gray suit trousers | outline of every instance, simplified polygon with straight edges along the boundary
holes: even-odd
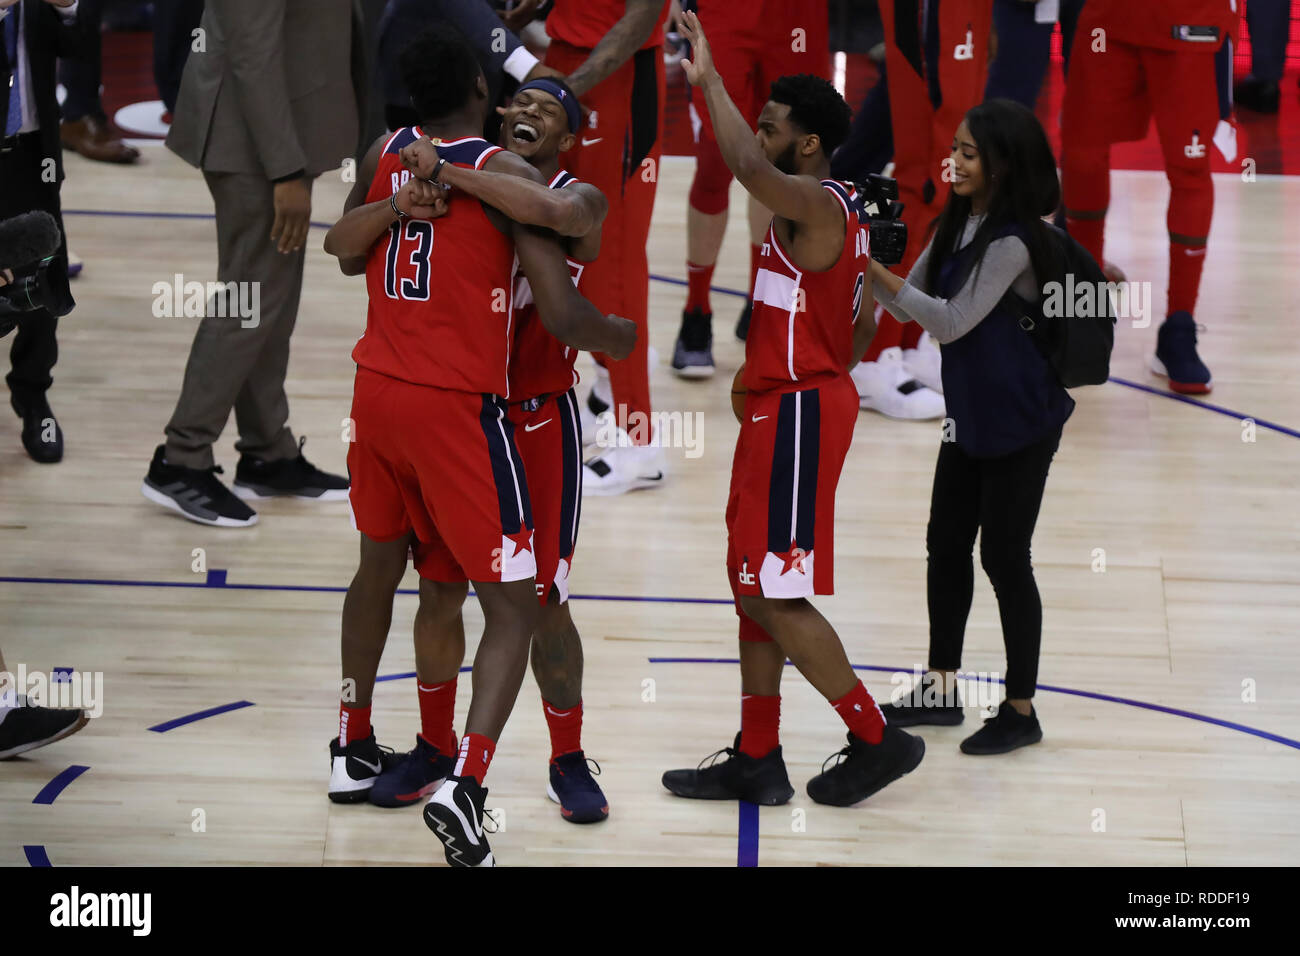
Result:
[[[256,283],[256,299],[252,299],[252,286],[239,285],[243,304],[258,303],[257,316],[243,319],[231,299],[223,309],[215,296],[207,302],[207,316],[201,319],[192,345],[178,402],[166,430],[166,460],[171,464],[203,469],[214,465],[213,445],[222,433],[233,407],[240,436],[235,448],[243,454],[269,460],[297,457],[296,439],[288,427],[288,402],[284,388],[292,333],[297,317],[306,247],[288,255],[277,252],[270,234],[274,221],[273,184],[260,174],[203,172],[215,203],[218,240],[218,281],[222,283]]]

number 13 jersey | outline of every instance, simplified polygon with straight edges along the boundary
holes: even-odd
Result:
[[[464,196],[449,201],[447,214],[435,220],[400,218],[370,251],[366,268],[369,303],[366,329],[351,353],[359,366],[399,380],[434,387],[509,397],[508,367],[513,334],[512,270],[514,259],[514,242],[490,221],[480,201]],[[400,129],[386,144],[364,201],[387,201],[412,176],[399,159],[399,150],[423,135],[418,127]],[[458,166],[479,169],[501,149],[478,137],[467,137],[452,141],[434,140],[441,157]]]

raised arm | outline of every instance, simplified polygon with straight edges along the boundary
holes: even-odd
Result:
[[[556,237],[517,223],[513,227],[515,246],[521,269],[528,279],[541,321],[548,331],[566,345],[583,350],[604,352],[617,360],[628,357],[636,343],[636,323],[614,315],[605,315],[578,293],[572,282],[562,248]]]
[[[664,10],[667,0],[626,0],[625,12],[592,50],[587,59],[569,75],[568,85],[580,98],[622,66],[648,39],[660,14]]]
[[[688,12],[683,15],[682,34],[692,45],[692,59],[681,62],[689,82],[703,91],[720,151],[731,172],[752,196],[778,216],[798,223],[821,224],[843,221],[843,214],[833,196],[813,177],[789,175],[781,172],[765,156],[752,131],[727,92],[713,62],[709,45],[695,12]]]
[[[580,189],[576,187],[555,190],[540,182],[522,178],[514,171],[504,173],[489,169],[476,170],[445,163],[438,172],[436,182],[461,190],[498,209],[514,221],[553,230],[563,236],[583,236],[601,225],[608,210],[608,204],[600,191],[591,187]],[[425,136],[400,150],[402,161],[418,178],[427,179],[433,176],[439,161],[436,148]]]

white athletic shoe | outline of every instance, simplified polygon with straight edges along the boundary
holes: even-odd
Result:
[[[596,443],[598,435],[609,429],[607,423],[612,417],[612,392],[608,371],[598,364],[594,363],[595,371],[592,386],[585,398],[579,399],[579,414],[584,448]]]
[[[625,433],[620,432],[618,444],[604,450],[583,465],[583,494],[594,496],[616,496],[630,491],[656,487],[663,484],[666,472],[662,449],[655,445],[636,446],[631,444]]]
[[[901,347],[883,349],[877,361],[861,363],[850,373],[860,395],[860,407],[877,411],[891,418],[906,420],[929,420],[942,418],[946,412],[943,396],[917,381],[903,364]]]
[[[929,334],[923,334],[915,349],[902,349],[902,359],[904,367],[913,378],[929,389],[941,395],[943,391],[941,372],[941,351]]]

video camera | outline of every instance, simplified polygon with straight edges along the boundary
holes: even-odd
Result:
[[[61,244],[59,229],[53,217],[43,211],[33,211],[0,222],[0,270],[7,269],[15,275],[11,282],[0,287],[0,336],[5,335],[15,327],[20,316],[43,308],[56,317],[70,313],[75,305],[71,294],[65,269],[50,269],[51,263]]]
[[[898,265],[904,257],[908,239],[908,228],[900,219],[904,205],[898,201],[898,181],[878,174],[869,174],[864,181],[853,183],[869,221],[869,229],[871,257],[885,265]]]

